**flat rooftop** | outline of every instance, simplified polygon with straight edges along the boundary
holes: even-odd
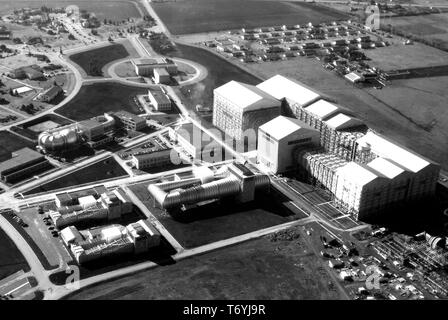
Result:
[[[167,95],[161,91],[157,90],[148,90],[148,94],[150,94],[158,104],[166,104],[171,103],[171,101]]]
[[[20,166],[25,165],[31,162],[38,160],[43,160],[45,157],[41,154],[40,153],[29,148],[22,148],[12,153],[12,158],[1,163],[0,164],[0,173],[1,173],[5,171],[13,169]]]

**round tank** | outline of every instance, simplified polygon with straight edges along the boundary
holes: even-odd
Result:
[[[77,146],[80,141],[76,128],[72,127],[70,128],[64,128],[59,130],[53,131],[46,131],[41,133],[38,138],[38,143],[40,147],[47,151],[59,151],[71,149]]]

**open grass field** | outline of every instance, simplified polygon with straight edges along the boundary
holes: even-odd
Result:
[[[25,7],[40,7],[44,5],[48,7],[66,7],[69,5],[78,5],[81,10],[87,10],[88,12],[92,12],[101,20],[105,19],[120,20],[131,18],[137,18],[142,16],[134,3],[122,0],[47,0],[20,0],[16,1],[12,0],[1,0],[0,13],[5,14],[15,9],[19,9]]]
[[[109,112],[124,110],[137,114],[141,113],[139,109],[133,100],[136,95],[147,94],[147,89],[139,87],[133,87],[114,82],[110,82],[106,83],[96,83],[83,86],[77,95],[68,103],[56,111],[60,114],[75,121],[83,120]]]
[[[128,52],[124,46],[120,44],[113,44],[108,46],[102,47],[95,49],[74,54],[69,57],[72,61],[79,65],[85,72],[88,76],[99,76],[104,66],[113,61],[125,58],[129,56]]]
[[[244,27],[248,28],[275,25],[302,24],[310,22],[315,23],[326,22],[348,18],[345,14],[326,8],[317,7],[310,4],[297,3],[291,4],[286,2],[270,1],[244,0],[182,0],[184,1],[153,3],[151,5],[172,34],[183,34],[207,32],[211,31],[237,29]]]
[[[244,243],[180,261],[174,264],[149,270],[97,285],[80,291],[72,295],[69,299],[173,299],[197,299],[201,300],[222,299],[245,299],[252,300],[275,299],[292,299],[296,300],[315,299],[319,300],[330,299],[343,299],[343,294],[339,291],[337,283],[327,272],[322,261],[310,250],[305,240],[306,235],[300,229],[299,237],[293,241],[283,240],[272,242],[266,237],[250,241]]]
[[[45,130],[54,128],[60,126],[66,125],[72,123],[70,120],[66,119],[54,114],[48,114],[43,116],[16,126],[12,127],[11,130],[23,136],[33,140],[37,140],[39,134]]]
[[[192,46],[181,44],[176,44],[176,51],[170,53],[169,56],[182,58],[193,61],[205,67],[208,71],[207,77],[203,80],[195,84],[183,86],[179,89],[183,97],[182,102],[190,109],[194,109],[198,103],[204,106],[212,106],[213,102],[213,90],[218,87],[232,80],[239,81],[250,84],[257,84],[262,81],[258,78],[242,70],[238,67],[216,55],[204,49]]]
[[[245,204],[240,204],[236,203],[232,200],[223,200],[205,205],[197,208],[193,208],[185,212],[177,212],[173,210],[168,214],[159,209],[153,207],[152,199],[147,189],[147,184],[141,184],[130,187],[130,188],[175,238],[186,248],[192,248],[269,227],[304,217],[305,216],[295,215],[281,204],[287,202],[287,199],[276,193],[266,194],[262,194],[253,202]]]
[[[25,194],[32,194],[54,190],[67,187],[72,187],[90,182],[93,183],[101,180],[128,176],[126,172],[113,158],[107,158],[105,159],[83,168],[41,185],[24,193]]]
[[[28,271],[29,267],[25,259],[12,240],[6,235],[4,231],[0,228],[0,280],[16,272],[21,270]]]
[[[406,34],[409,34],[440,44],[444,50],[448,50],[448,13],[442,13],[440,14],[422,15],[418,16],[398,17],[384,19],[382,23],[388,25],[390,24],[395,30]]]
[[[448,53],[432,47],[416,42],[412,45],[395,44],[387,47],[377,48],[373,50],[365,50],[365,55],[373,60],[367,62],[371,65],[386,71],[400,69],[401,69],[448,65]]]
[[[12,152],[25,147],[34,148],[35,144],[16,135],[10,132],[6,131],[0,131],[0,163],[10,158]]]

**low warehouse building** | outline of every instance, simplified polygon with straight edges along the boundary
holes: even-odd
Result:
[[[41,154],[29,148],[22,148],[12,153],[11,159],[5,161],[0,164],[0,178],[5,182],[13,182],[32,175],[34,173],[50,167],[51,166],[48,160]]]
[[[164,149],[158,149],[149,151],[149,152],[132,155],[132,163],[135,168],[140,170],[155,167],[159,167],[170,164],[172,163],[171,158],[171,154],[172,148],[166,148]]]

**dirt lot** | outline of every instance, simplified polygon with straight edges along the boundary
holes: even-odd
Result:
[[[327,8],[319,7],[311,4],[299,3],[290,4],[286,2],[268,1],[224,0],[217,0],[213,1],[205,0],[184,0],[184,1],[153,3],[151,4],[161,19],[167,26],[171,33],[176,34],[184,34],[222,30],[236,29],[244,27],[248,28],[266,25],[302,24],[310,22],[315,23],[334,20],[347,19],[347,15]]]
[[[303,238],[307,236],[299,231],[300,235],[298,239],[291,241],[282,241],[272,242],[266,238],[262,238],[181,261],[175,264],[146,271],[86,289],[70,297],[70,299],[200,299],[253,299],[257,300],[268,299],[343,299],[343,294],[337,289],[337,285],[328,274],[321,260],[312,253]]]

